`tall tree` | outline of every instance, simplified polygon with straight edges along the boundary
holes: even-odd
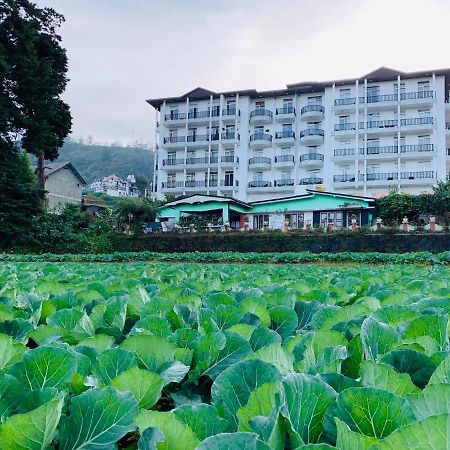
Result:
[[[60,96],[66,88],[68,63],[65,50],[61,46],[61,37],[55,32],[65,18],[50,8],[39,8],[28,0],[1,0],[0,5],[0,138],[4,147],[10,149],[19,141],[28,152],[37,156],[37,178],[38,186],[42,191],[45,185],[44,172],[44,159],[53,160],[57,158],[59,149],[70,131],[72,120],[68,105],[61,100]]]

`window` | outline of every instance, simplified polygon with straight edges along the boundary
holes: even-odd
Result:
[[[343,212],[341,211],[338,211],[334,212],[321,212],[320,215],[320,222],[322,227],[327,227],[328,224],[333,224],[334,227],[338,228],[342,228],[343,226]]]
[[[308,146],[307,149],[308,149],[308,153],[310,154],[314,154],[318,153],[319,147],[320,146]]]
[[[403,136],[401,136],[400,141],[400,146],[403,147],[405,146],[405,137]],[[398,147],[398,138],[396,135],[394,138],[394,146]]]
[[[419,117],[423,118],[424,117],[429,117],[430,115],[430,109],[421,109],[417,111],[419,112],[418,113]]]
[[[195,172],[187,172],[186,175],[186,181],[195,181]]]
[[[178,131],[176,130],[169,130],[169,135],[171,138],[175,138],[177,137]]]
[[[263,172],[255,172],[253,177],[253,181],[263,181]]]
[[[367,139],[367,153],[370,154],[379,154],[379,139],[377,138],[375,139]]]
[[[289,221],[288,226],[292,229],[303,229],[304,227],[304,213],[300,212],[295,212],[297,213],[291,213],[285,214],[285,221]]]
[[[188,131],[188,141],[194,142],[196,140],[197,132],[197,128],[189,128]]]
[[[211,131],[211,140],[219,140],[219,128],[218,126],[214,126],[213,128],[212,126],[210,130],[208,126],[207,129],[207,133],[209,136],[209,131]]]
[[[400,94],[404,94],[406,91],[406,89],[405,82],[401,82],[400,85]],[[399,93],[399,85],[398,83],[394,83],[394,93],[398,95]]]
[[[210,172],[209,177],[209,186],[216,187],[218,183],[218,173],[216,172]]]
[[[224,182],[225,180],[225,186],[233,186],[234,184],[234,175],[233,171],[226,171],[225,173],[225,177]]]
[[[173,165],[175,162],[176,156],[176,152],[168,152],[168,159],[167,157],[169,165],[172,163]]]
[[[225,149],[225,151],[224,152],[226,157],[234,157],[234,149]]]
[[[188,117],[191,118],[197,118],[198,106],[193,104],[189,106],[189,112]]]
[[[322,96],[308,96],[307,100],[307,104],[310,105],[314,105],[321,104],[322,102]]]
[[[264,133],[264,126],[255,126],[254,129],[254,134],[260,136],[262,136]]]
[[[217,158],[218,156],[218,150],[216,149],[212,149],[210,155],[211,159],[213,158]]]
[[[216,117],[220,115],[220,106],[218,105],[213,105],[211,108],[211,115],[212,117]]]
[[[344,125],[350,123],[350,116],[348,115],[341,115],[343,116],[339,116],[339,123],[340,125]]]
[[[228,114],[235,114],[236,110],[236,101],[234,100],[228,100],[226,104],[226,109]]]
[[[265,214],[259,214],[257,215],[253,215],[253,229],[262,229],[264,224],[265,223],[269,224],[269,215]]]
[[[378,164],[368,164],[367,167],[366,171],[368,175],[371,174],[379,173],[380,167],[380,165]]]
[[[348,88],[344,88],[339,90],[341,100],[342,99],[350,98],[351,96],[351,89]]]
[[[321,122],[307,122],[307,128],[310,129],[318,129],[321,124]]]
[[[292,179],[292,172],[290,171],[282,171],[281,174],[281,179],[284,180],[288,180]]]
[[[290,123],[288,124],[282,124],[282,126],[283,136],[287,136],[291,131],[292,133],[292,124]]]
[[[173,119],[177,119],[178,117],[179,111],[178,107],[171,107],[170,110],[170,118]]]
[[[174,173],[168,173],[167,176],[167,182],[170,183],[174,183],[176,180],[176,174]]]
[[[187,156],[188,160],[190,158],[195,158],[196,154],[196,150],[188,150],[187,152]]]
[[[368,86],[367,89],[367,102],[369,103],[378,101],[379,91],[379,86]]]
[[[293,99],[291,98],[286,98],[288,99],[283,99],[283,108],[292,108],[293,106]]]
[[[419,81],[418,84],[418,92],[421,93],[430,91],[430,83],[427,79],[426,81]]]
[[[418,136],[418,141],[419,145],[427,145],[431,143],[431,139],[430,135],[420,135],[422,136]]]
[[[339,142],[339,146],[342,148],[350,148],[351,146],[351,140],[340,140]]]
[[[256,100],[255,105],[257,109],[260,108],[264,108],[265,106],[265,101],[257,101]]]

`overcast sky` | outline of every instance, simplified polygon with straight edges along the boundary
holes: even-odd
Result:
[[[254,88],[261,90],[282,88],[288,83],[313,80],[318,81],[360,76],[382,66],[408,71],[450,67],[448,27],[450,23],[450,0],[139,0],[34,0],[39,5],[52,7],[65,16],[66,22],[60,30],[69,59],[69,83],[65,96],[74,117],[73,136],[77,138],[91,135],[98,141],[119,141],[126,143],[138,140],[153,144],[154,112],[144,99],[180,95],[198,86],[215,91]]]

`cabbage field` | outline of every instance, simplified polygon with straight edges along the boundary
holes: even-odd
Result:
[[[0,264],[0,450],[110,450],[114,449],[215,450],[321,449],[364,450],[441,450],[450,448],[450,359],[448,314],[450,310],[450,270],[447,266],[383,265],[334,265],[157,263],[29,263]]]

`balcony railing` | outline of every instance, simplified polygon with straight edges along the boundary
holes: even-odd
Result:
[[[251,181],[248,183],[248,187],[252,188],[267,187],[271,187],[272,185],[273,184],[269,181],[257,180],[259,181]]]
[[[425,125],[434,123],[434,118],[432,117],[420,117],[418,118],[409,118],[401,119],[401,125],[404,126]]]
[[[221,180],[220,182],[220,186],[225,187],[237,187],[239,186],[239,182],[238,180],[234,180],[234,184],[233,185],[233,181],[229,180]]]
[[[343,98],[335,99],[334,104],[335,106],[339,106],[352,105],[356,104],[356,98],[354,97],[346,97],[348,98]]]
[[[255,133],[250,136],[250,142],[262,140],[272,142],[273,138],[274,137],[270,134],[264,133]]]
[[[294,156],[292,155],[282,155],[278,156],[275,156],[275,163],[288,162],[294,162],[295,160]]]
[[[301,114],[303,114],[309,112],[319,112],[323,113],[325,112],[325,108],[321,105],[307,105],[301,109]]]
[[[240,115],[240,111],[235,108],[235,107],[233,108],[229,107],[231,108],[226,108],[222,110],[222,116],[233,116]]]
[[[170,166],[183,165],[185,164],[185,160],[183,159],[174,159],[170,158],[168,159],[164,159],[163,162],[163,166]]]
[[[380,102],[394,102],[398,101],[398,94],[393,93],[393,94],[369,95],[365,98],[366,97],[359,97],[358,100],[360,104],[368,103],[368,104]],[[423,99],[430,98],[434,98],[435,94],[434,91],[419,91],[421,92],[416,92],[400,93],[400,101],[405,100]],[[349,97],[343,98],[335,99],[334,104],[335,106],[354,105],[356,104],[356,97]]]
[[[282,179],[280,180],[275,180],[274,182],[274,186],[277,187],[294,186],[295,184],[295,180],[293,179]]]
[[[224,163],[239,163],[239,157],[237,156],[222,156],[221,158],[221,162]]]
[[[219,159],[218,156],[213,156],[209,158],[209,163],[212,164],[217,164]]]
[[[227,131],[229,132],[222,132],[221,135],[221,139],[226,140],[233,140],[235,139],[240,140],[240,136],[239,133],[233,132]]]
[[[264,108],[257,108],[257,109],[250,112],[250,119],[253,117],[257,117],[266,116],[272,118],[273,116],[273,112]]]
[[[218,180],[209,180],[208,185],[208,187],[217,187],[218,185]]]
[[[367,97],[366,101],[368,104],[372,103],[383,102],[387,102],[398,101],[398,94],[390,94],[372,95],[368,94]]]
[[[221,114],[219,109],[211,109],[213,110],[199,111],[192,111],[188,113],[188,117],[189,119],[206,118],[213,117],[217,117]]]
[[[324,136],[324,130],[323,130],[319,128],[312,128],[310,129],[302,130],[300,133],[300,138],[307,136]]]
[[[165,138],[163,140],[164,144],[173,143],[182,143],[186,141],[186,137],[184,136],[171,136],[167,137],[163,137]]]
[[[322,184],[323,182],[323,178],[317,177],[309,177],[307,178],[301,178],[299,184],[301,185],[305,185]]]
[[[291,130],[287,131],[276,132],[275,138],[278,139],[295,138],[295,132]]]
[[[187,158],[186,159],[186,163],[187,165],[198,164],[208,164],[209,162],[209,158],[207,157],[189,157]]]
[[[346,174],[344,175],[334,175],[333,177],[333,181],[336,182],[355,182],[356,180],[355,175],[353,174]]]
[[[355,156],[356,152],[356,149],[354,148],[342,148],[338,149],[335,149],[334,152],[334,156],[340,157],[341,156]],[[362,155],[364,154],[364,148],[359,148],[359,154]]]
[[[420,91],[416,92],[400,93],[400,99],[402,100],[421,99],[430,98],[434,98],[435,95],[434,91]]]
[[[249,165],[256,164],[266,164],[270,165],[271,163],[271,158],[267,157],[253,157],[249,159]]]
[[[392,120],[377,120],[367,121],[366,126],[367,129],[380,128],[388,128],[397,127],[398,125],[398,121],[399,120],[396,119]]]
[[[396,146],[372,146],[366,148],[366,153],[367,155],[388,154],[393,154],[398,153],[398,147]]]
[[[186,119],[186,113],[168,113],[170,114],[165,114],[164,119],[166,121],[178,120],[182,120]]]
[[[430,152],[434,151],[434,145],[432,144],[420,144],[416,145],[404,145],[400,146],[400,152],[402,153],[415,152]]]
[[[277,108],[276,109],[276,115],[280,115],[295,114],[295,108],[292,106],[285,106],[287,107]]]
[[[356,123],[350,122],[346,123],[342,123],[336,124],[334,126],[334,131],[354,130],[356,130]]]
[[[209,135],[205,134],[203,135],[188,135],[187,138],[187,142],[200,142],[209,141]],[[213,140],[215,139],[210,139]]]
[[[389,172],[387,173],[370,173],[366,174],[366,181],[381,181],[386,180],[388,181],[393,180],[397,180],[399,175],[395,172]]]
[[[207,187],[207,182],[203,180],[204,181],[202,181],[189,180],[185,182],[185,187],[188,188],[203,187]]]
[[[324,159],[324,155],[319,153],[309,153],[301,155],[299,160],[300,162],[305,161],[309,161],[314,160],[323,161]]]
[[[434,171],[418,171],[414,172],[402,172],[401,175],[401,179],[430,179],[435,178],[435,174]]]
[[[162,188],[167,188],[171,189],[176,188],[183,188],[184,186],[184,182],[182,181],[169,181],[165,182],[162,182]]]

